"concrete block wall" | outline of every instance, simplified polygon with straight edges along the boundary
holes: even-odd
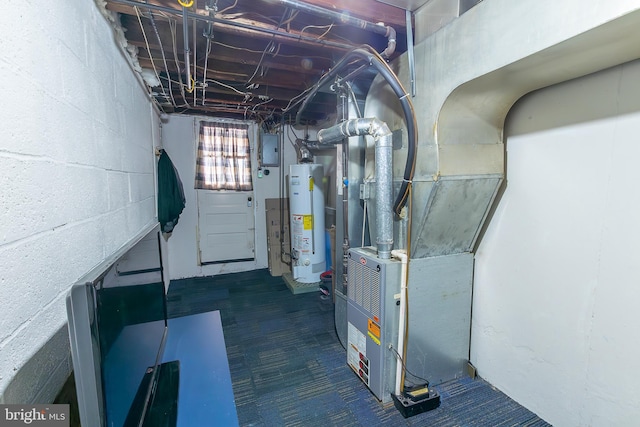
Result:
[[[159,140],[159,120],[141,84],[114,41],[110,25],[92,1],[69,2],[28,0],[16,5],[5,4],[0,15],[0,106],[0,247],[0,402],[13,403],[50,402],[71,370],[66,320],[65,297],[71,285],[139,232],[155,222],[155,162],[153,147]]]

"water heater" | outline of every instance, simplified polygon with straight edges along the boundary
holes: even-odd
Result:
[[[290,217],[292,272],[293,279],[303,283],[312,283],[320,281],[320,274],[326,270],[325,249],[324,198],[322,185],[323,177],[323,165],[311,163],[291,165],[289,179]]]

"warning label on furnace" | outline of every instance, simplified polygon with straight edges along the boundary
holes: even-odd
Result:
[[[360,331],[350,322],[348,324],[348,345],[347,347],[348,363],[357,372],[359,368],[360,354],[366,357],[366,336]]]

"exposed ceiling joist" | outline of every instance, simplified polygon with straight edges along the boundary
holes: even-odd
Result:
[[[367,43],[382,52],[390,42],[379,28],[392,25],[397,34],[397,45],[393,57],[405,50],[404,41],[405,10],[372,0],[310,0],[303,3],[292,0],[195,0],[190,8],[184,8],[175,0],[106,0],[107,9],[116,13],[128,43],[137,50],[137,59],[149,85],[150,92],[163,111],[256,120],[281,116],[287,111],[287,117],[296,116],[296,103],[348,50]],[[324,120],[335,112],[335,97],[329,94],[316,97],[304,113],[303,121],[310,122]],[[371,31],[345,24],[344,16],[351,16],[380,26]],[[317,7],[326,9],[327,13],[313,13]],[[182,28],[185,21],[188,26],[186,31]]]

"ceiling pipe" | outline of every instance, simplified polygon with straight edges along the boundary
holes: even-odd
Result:
[[[337,20],[343,23],[371,32],[385,36],[388,40],[387,46],[380,54],[383,58],[388,59],[394,53],[396,46],[396,33],[395,29],[382,23],[377,24],[361,19],[353,17],[345,13],[335,11],[295,0],[278,0],[282,5],[318,16],[333,20]]]
[[[363,119],[352,119],[344,121],[330,128],[320,130],[317,135],[319,144],[328,144],[343,143],[347,137],[368,135],[373,136],[375,143],[375,173],[376,179],[375,183],[376,203],[376,228],[377,234],[376,243],[378,257],[382,259],[390,259],[393,246],[393,222],[392,199],[392,133],[386,123],[376,118],[367,118]]]
[[[259,32],[275,36],[276,38],[285,39],[330,47],[343,50],[348,50],[354,47],[351,45],[323,40],[311,37],[265,28],[218,18],[211,16],[202,15],[187,11],[186,16],[191,19],[205,22],[216,23],[244,29],[251,31]],[[132,0],[111,0],[112,3],[125,5],[127,6],[145,8],[181,16],[182,12],[174,8],[163,6]]]
[[[182,16],[183,14],[183,33],[184,55],[184,59],[186,75],[187,83],[187,91],[190,92],[193,90],[192,85],[192,79],[190,67],[190,53],[188,31],[188,27],[187,8],[183,6]]]

